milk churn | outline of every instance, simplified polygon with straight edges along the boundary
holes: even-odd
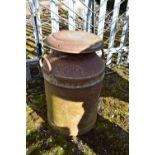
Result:
[[[95,51],[103,48],[103,41],[97,36],[93,34],[88,32],[78,31],[60,31],[55,33],[50,34],[46,39],[48,46],[50,46],[53,51],[52,53],[42,59],[41,60],[43,74],[44,78],[46,98],[47,104],[47,113],[48,121],[51,127],[59,131],[63,134],[71,136],[81,135],[87,132],[92,128],[96,121],[97,115],[97,107],[98,103],[104,75],[105,65],[104,61],[99,58]]]

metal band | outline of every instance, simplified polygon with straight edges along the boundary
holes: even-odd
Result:
[[[59,87],[67,88],[72,89],[78,89],[83,88],[90,87],[99,83],[103,80],[105,74],[104,73],[103,71],[100,75],[99,75],[96,77],[92,79],[83,80],[77,81],[76,82],[71,80],[63,80],[56,78],[54,75],[50,74],[52,75],[47,75],[44,71],[43,73],[44,79],[49,82],[49,83]]]

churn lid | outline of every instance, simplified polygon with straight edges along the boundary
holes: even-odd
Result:
[[[50,34],[46,39],[47,44],[53,49],[59,52],[72,53],[72,54],[89,53],[94,52],[98,50],[103,49],[103,40],[98,36],[89,32],[79,31],[74,31],[62,30],[64,31],[59,31],[55,33]]]

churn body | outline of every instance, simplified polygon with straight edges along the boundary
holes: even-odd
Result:
[[[47,65],[47,61],[43,61],[43,73],[45,86],[45,90],[47,103],[47,115],[50,126],[59,131],[63,134],[73,136],[80,135],[85,133],[89,131],[93,126],[96,120],[97,116],[97,106],[102,85],[104,74],[105,65],[103,60],[98,57],[95,52],[90,52],[74,54],[70,52],[59,53],[59,51],[54,50],[56,51],[46,57],[49,63]],[[49,70],[49,65],[50,63],[51,70]]]

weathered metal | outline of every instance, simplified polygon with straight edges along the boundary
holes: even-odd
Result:
[[[103,49],[103,41],[100,37],[89,32],[77,31],[60,31],[56,33],[52,33],[51,36],[50,34],[46,40],[47,44],[53,49],[57,51],[62,52],[76,54],[88,53],[93,52],[97,50]]]
[[[51,126],[59,131],[64,134],[74,136],[86,133],[92,128],[96,120],[97,114],[97,105],[102,85],[102,81],[104,76],[104,70],[105,68],[104,61],[99,58],[95,52],[95,47],[98,48],[95,44],[94,48],[91,41],[85,41],[86,36],[89,36],[87,32],[80,32],[78,37],[74,36],[75,34],[78,35],[78,32],[69,31],[65,31],[65,35],[71,38],[63,37],[64,31],[57,32],[54,36],[60,36],[63,41],[63,45],[68,45],[69,47],[61,46],[61,52],[58,51],[58,49],[54,52],[46,57],[46,59],[43,59],[43,73],[45,84],[45,88],[47,104],[47,109],[48,121]],[[53,47],[55,42],[55,49],[57,44],[60,44],[60,42],[56,43],[55,41],[49,42],[53,36],[49,36],[47,39],[49,44]],[[86,46],[90,47],[90,53],[88,48],[86,49],[87,53],[84,54],[77,51],[80,49],[85,49],[81,46],[87,47]],[[66,51],[63,53],[63,47]],[[83,36],[80,41],[81,34]],[[96,38],[94,34],[92,38]],[[83,40],[83,44],[82,44],[81,40]],[[101,42],[99,39],[97,42]],[[75,52],[77,54],[71,54]],[[79,40],[77,42],[74,40]],[[72,48],[74,49],[72,53]],[[70,39],[73,38],[73,41]],[[94,49],[94,52],[91,50]],[[88,39],[92,37],[88,37]],[[100,48],[104,45],[100,46]]]

